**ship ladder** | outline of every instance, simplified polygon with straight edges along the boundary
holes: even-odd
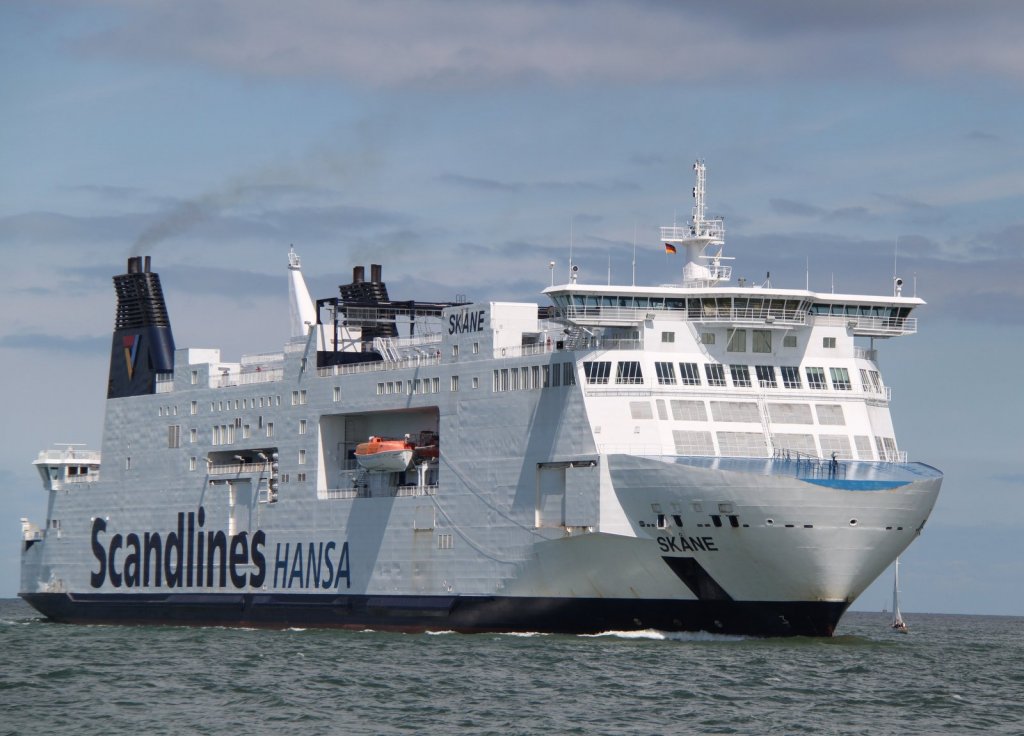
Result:
[[[763,394],[760,390],[756,396],[757,405],[762,427],[766,441],[767,449],[767,457],[773,457],[775,451],[773,437],[766,402]]]
[[[391,338],[383,337],[376,337],[373,342],[374,348],[382,357],[386,362],[399,362],[400,356]]]

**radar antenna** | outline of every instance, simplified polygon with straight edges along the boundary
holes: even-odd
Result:
[[[693,193],[694,202],[691,221],[687,226],[661,227],[661,237],[669,252],[678,252],[677,244],[685,249],[685,260],[683,268],[683,286],[707,286],[727,281],[731,279],[731,266],[721,264],[722,260],[733,260],[723,255],[724,239],[724,220],[720,217],[707,219],[705,199],[706,189],[706,166],[702,160],[694,162],[695,182]]]

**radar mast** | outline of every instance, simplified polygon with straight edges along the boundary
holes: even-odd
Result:
[[[695,182],[693,189],[694,204],[690,224],[682,226],[661,227],[661,237],[666,246],[677,250],[682,247],[685,256],[682,281],[683,286],[704,287],[728,281],[731,277],[731,266],[721,264],[722,260],[733,260],[723,255],[724,239],[724,219],[720,217],[706,219],[706,166],[702,160],[694,162]]]

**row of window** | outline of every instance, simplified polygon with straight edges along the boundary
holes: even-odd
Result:
[[[765,365],[756,365],[752,377],[750,366],[738,364],[725,365],[714,363],[703,364],[703,377],[698,363],[658,361],[654,365],[658,385],[703,385],[722,387],[730,385],[740,388],[751,388],[755,379],[759,388],[778,388],[780,384],[787,389],[802,389],[804,376],[809,389],[827,390],[830,384],[836,390],[853,390],[848,368],[843,367],[830,367],[827,374],[824,367],[806,366],[802,375],[799,366],[779,366]],[[639,385],[645,383],[640,361],[619,361],[615,364],[614,383],[622,385]],[[612,361],[585,361],[583,365],[585,381],[590,385],[610,384],[612,380]],[[879,372],[861,369],[862,386],[865,391],[879,393],[883,391]]]
[[[436,393],[440,393],[440,380],[437,376],[432,378],[413,379],[382,382],[378,382],[376,388],[377,395],[406,394],[410,395]],[[451,390],[457,390],[457,377],[454,377]]]
[[[492,391],[497,392],[538,389],[544,388],[575,385],[575,364],[570,362],[545,365],[523,366],[516,368],[494,369],[492,377]]]
[[[673,430],[673,439],[676,452],[682,455],[713,456],[768,457],[768,446],[764,433],[725,431],[712,432],[700,430]],[[779,433],[771,435],[775,451],[789,451],[817,457],[830,458],[833,452],[838,459],[873,460],[871,438],[865,435],[854,435],[852,446],[848,435],[838,434],[810,434]],[[895,462],[899,458],[894,438],[875,436],[875,447],[878,459]],[[714,444],[717,439],[718,453]]]
[[[669,420],[686,421],[707,422],[709,418],[708,409],[710,405],[710,416],[716,422],[738,422],[761,423],[761,413],[755,401],[706,401],[698,399],[657,399],[655,403],[659,420]],[[842,426],[846,424],[842,404],[814,404],[814,414],[810,404],[765,402],[769,421],[773,424],[813,424],[815,414],[819,425]],[[634,420],[654,420],[650,401],[629,401],[630,418]]]
[[[235,418],[231,424],[213,425],[211,432],[211,445],[218,445],[233,444],[239,435],[243,439],[249,439],[253,436],[251,424],[243,423],[242,418]],[[168,448],[177,448],[181,446],[181,425],[168,425]],[[265,430],[266,437],[270,438],[274,436],[274,422],[264,422],[263,416],[258,416],[257,430]],[[298,424],[298,435],[305,435],[308,431],[308,419],[299,419]],[[198,430],[194,428],[189,428],[189,443],[194,445],[198,440]]]

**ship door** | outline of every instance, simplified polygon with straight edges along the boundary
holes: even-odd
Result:
[[[541,464],[538,468],[536,504],[536,527],[557,527],[565,525],[565,504],[566,470],[565,464]]]
[[[252,516],[254,512],[255,500],[251,479],[237,479],[229,482],[229,536],[242,532],[249,532],[252,528]]]

